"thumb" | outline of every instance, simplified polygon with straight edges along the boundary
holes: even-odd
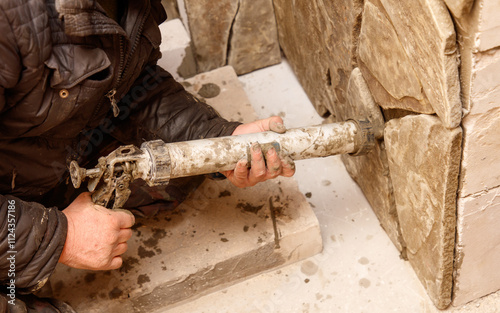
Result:
[[[273,131],[274,132],[279,133],[281,134],[286,132],[286,127],[284,126],[282,118],[278,116],[273,116],[268,119],[269,121],[269,130]]]

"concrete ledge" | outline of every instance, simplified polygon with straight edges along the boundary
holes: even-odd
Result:
[[[73,269],[60,265],[50,280],[56,298],[67,301],[80,313],[101,312],[158,312],[186,300],[195,298],[207,293],[215,291],[256,274],[295,262],[311,256],[323,250],[318,222],[304,196],[298,190],[294,179],[283,178],[276,181],[264,183],[252,188],[237,189],[227,181],[205,181],[188,200],[172,212],[164,212],[152,219],[137,219],[133,238],[129,242],[129,251],[125,254],[123,267],[117,271],[95,272]],[[280,248],[276,249],[269,204],[270,197],[276,214]]]

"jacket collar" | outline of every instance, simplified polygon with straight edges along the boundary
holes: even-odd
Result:
[[[83,37],[85,36],[96,35],[115,34],[126,35],[125,31],[112,19],[106,16],[106,14],[102,7],[98,4],[96,0],[55,0],[55,5],[60,17],[64,22],[65,34],[70,35]]]

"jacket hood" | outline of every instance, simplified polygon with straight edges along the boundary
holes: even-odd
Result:
[[[107,16],[103,8],[98,4],[96,0],[55,0],[55,6],[60,18],[64,21],[64,29],[66,34],[70,35],[83,37],[93,35],[115,34],[126,35],[125,31],[112,19]]]

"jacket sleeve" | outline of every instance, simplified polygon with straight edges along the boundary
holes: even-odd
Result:
[[[37,203],[24,201],[12,196],[0,196],[0,284],[9,286],[13,279],[16,290],[27,292],[32,292],[42,287],[46,282],[56,267],[66,239],[67,229],[67,220],[64,214],[56,208],[46,208]]]
[[[2,34],[0,37],[0,55],[2,59],[0,63],[0,113],[6,109],[7,105],[5,99],[5,89],[14,87],[17,83],[19,79],[21,71],[21,62],[15,36],[13,32],[5,11],[2,5],[0,5],[0,29],[2,30]]]
[[[196,98],[185,90],[182,85],[176,82],[170,74],[158,66],[148,66],[138,81],[140,83],[131,88],[129,94],[121,99],[119,121],[113,135],[119,140],[125,143],[133,143],[138,145],[143,141],[161,139],[166,142],[173,142],[231,135],[234,130],[241,123],[229,122],[221,117],[212,107]]]

